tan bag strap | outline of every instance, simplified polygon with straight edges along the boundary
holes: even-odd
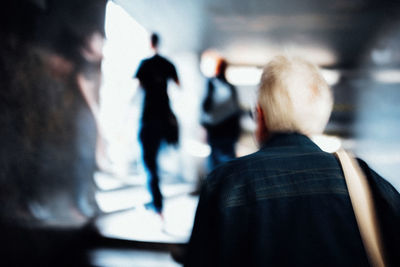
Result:
[[[341,164],[344,174],[352,205],[363,243],[365,248],[371,265],[375,267],[382,267],[386,266],[383,255],[382,244],[376,213],[371,191],[367,179],[356,160],[344,150],[341,149],[335,153]]]

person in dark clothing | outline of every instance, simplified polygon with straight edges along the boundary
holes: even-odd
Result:
[[[139,80],[141,87],[145,92],[144,105],[141,120],[141,127],[139,135],[142,147],[144,163],[149,173],[149,185],[152,198],[152,204],[156,212],[161,213],[163,205],[162,195],[159,186],[159,178],[157,164],[157,157],[159,150],[162,141],[166,141],[171,144],[177,144],[178,140],[178,126],[176,118],[170,107],[167,89],[168,80],[171,79],[179,86],[179,80],[176,70],[173,64],[165,58],[158,54],[159,37],[154,32],[151,36],[151,46],[154,51],[154,56],[143,60],[139,66],[135,77]]]
[[[202,119],[202,124],[207,132],[207,140],[211,148],[210,163],[210,168],[211,170],[219,165],[236,157],[235,149],[235,145],[239,138],[240,134],[240,119],[241,111],[239,104],[237,92],[235,87],[227,81],[225,74],[227,66],[227,62],[222,58],[218,58],[217,63],[215,76],[207,80],[207,92],[202,105],[203,112]]]
[[[322,132],[328,120],[332,107],[332,97],[330,89],[314,65],[297,57],[277,56],[266,66],[263,73],[258,97],[256,138],[262,146],[258,152],[229,162],[215,169],[206,180],[200,196],[193,229],[186,256],[185,267],[201,266],[369,266],[367,255],[364,248],[340,164],[333,154],[323,152],[308,136]],[[358,160],[372,189],[381,230],[388,266],[399,266],[400,258],[397,247],[400,241],[400,195],[389,183],[369,168],[365,162]]]

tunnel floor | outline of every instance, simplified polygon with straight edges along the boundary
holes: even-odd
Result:
[[[124,180],[104,174],[96,174],[96,182],[100,189],[96,196],[97,202],[104,213],[95,221],[94,225],[103,240],[105,240],[104,244],[93,247],[88,253],[90,265],[95,266],[158,266],[173,267],[182,265],[173,260],[170,252],[172,246],[186,243],[190,236],[199,196],[192,194],[196,186],[192,184],[182,183],[160,184],[164,199],[163,219],[151,209],[145,208],[150,201],[150,196],[143,182],[144,177],[131,177]]]
[[[131,197],[131,195],[135,196],[135,206],[130,208],[105,214],[100,217],[96,220],[95,224],[102,236],[110,238],[146,242],[174,244],[187,242],[190,235],[193,223],[196,206],[199,198],[190,194],[193,187],[190,185],[180,185],[163,185],[161,188],[164,194],[164,205],[163,218],[151,210],[146,209],[145,205],[149,200],[149,196],[145,187],[127,189],[107,193],[108,199],[102,199],[102,201],[110,201],[110,199],[120,197],[121,207],[125,207],[125,201]]]

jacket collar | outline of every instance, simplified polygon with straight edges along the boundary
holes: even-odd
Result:
[[[270,147],[278,147],[299,146],[303,146],[316,147],[320,150],[318,146],[308,137],[299,133],[293,132],[289,133],[279,132],[272,135],[261,145],[261,149],[267,148]]]

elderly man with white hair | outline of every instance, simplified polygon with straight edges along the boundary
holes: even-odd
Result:
[[[198,266],[366,266],[370,265],[360,234],[341,166],[334,155],[323,151],[309,139],[309,135],[322,133],[328,121],[333,104],[332,93],[316,66],[300,58],[287,56],[277,56],[270,61],[264,69],[259,89],[256,121],[257,125],[256,136],[261,148],[255,153],[229,162],[215,169],[205,181],[200,198],[185,263],[187,267]],[[359,160],[360,165],[371,186],[381,227],[389,266],[399,266],[399,257],[395,247],[400,243],[400,197],[397,191],[386,181],[369,168],[363,161]]]

